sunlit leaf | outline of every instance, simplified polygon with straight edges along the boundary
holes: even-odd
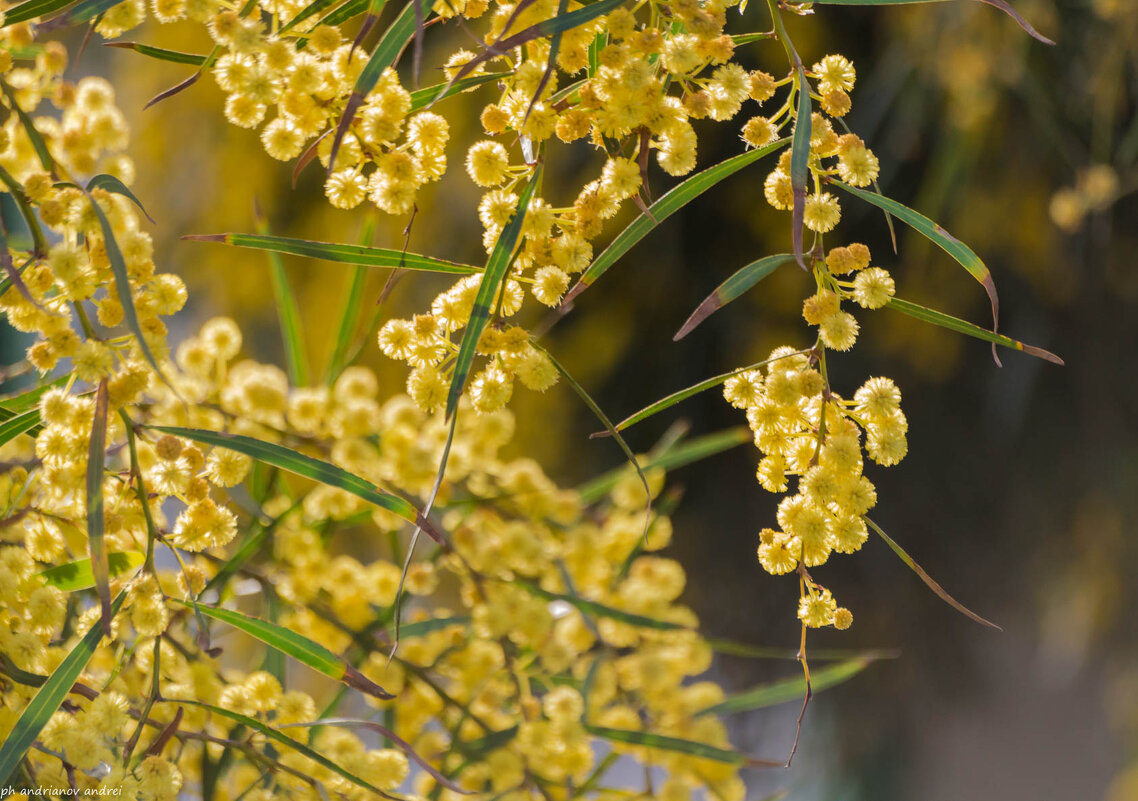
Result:
[[[710,315],[747,291],[774,272],[779,267],[795,257],[789,254],[776,254],[756,260],[737,271],[725,281],[699,305],[675,335],[674,342],[682,339]]]
[[[321,754],[305,744],[288,736],[280,731],[259,720],[227,709],[191,699],[168,699],[162,698],[161,703],[192,705],[207,710],[211,713],[235,722],[261,734],[276,744],[297,752],[307,758],[359,787],[389,799],[394,797],[352,773],[336,762]]]
[[[1009,337],[999,334],[966,321],[920,305],[894,297],[888,303],[886,307],[916,319],[982,340],[1025,353],[1059,365],[1065,364],[1061,358],[1043,349],[1025,344]]]
[[[741,169],[786,145],[789,139],[782,139],[757,149],[751,150],[726,160],[688,178],[661,197],[648,208],[650,215],[642,214],[616,236],[610,244],[590,265],[566,296],[563,304],[571,301],[593,283],[637,243],[667,218],[701,194]]]
[[[804,676],[796,676],[757,686],[749,690],[729,696],[722,701],[699,712],[700,715],[712,714],[719,715],[750,711],[796,700],[801,700],[806,692],[806,681]],[[872,662],[868,659],[853,659],[819,670],[811,671],[810,685],[812,692],[817,692],[845,682],[862,671]]]
[[[933,579],[902,547],[891,538],[875,523],[867,517],[862,517],[865,521],[886,543],[905,564],[939,597],[955,609],[974,621],[981,624],[1001,631],[1001,627],[989,621],[970,610],[947,593],[940,584]]]
[[[448,394],[445,414],[448,419],[455,413],[472,365],[478,342],[498,301],[520,234],[530,201],[534,194],[541,175],[540,164],[534,171],[522,192],[513,215],[503,228],[488,259],[486,268],[481,278],[471,314],[461,341]]]
[[[395,697],[367,678],[354,667],[320,644],[281,625],[232,610],[199,604],[197,608],[201,614],[229,625],[260,641],[266,645],[329,677],[370,695],[383,699],[389,699]],[[175,598],[169,600],[190,609],[192,604]]]
[[[900,219],[941,248],[960,264],[983,286],[989,297],[993,319],[993,331],[998,330],[998,320],[999,302],[994,282],[988,268],[974,251],[939,225],[918,212],[896,201],[879,194],[850,186],[840,181],[833,180],[834,185]],[[993,357],[999,362],[993,342]]]
[[[92,657],[102,638],[103,632],[100,626],[94,624],[76,644],[36,693],[0,746],[0,786],[10,786],[12,776],[24,754],[32,745],[51,717],[58,709]],[[120,593],[113,601],[111,607],[112,614],[117,614],[125,599],[125,593]]]
[[[649,617],[621,610],[570,594],[550,592],[530,582],[517,578],[512,583],[531,594],[550,601],[560,601],[570,604],[586,614],[611,619],[633,626],[661,630],[680,630],[689,628],[680,624]]]
[[[374,267],[392,267],[404,269],[458,275],[467,275],[481,272],[480,268],[391,249],[315,241],[285,237],[235,233],[203,235],[186,235],[183,239],[194,241],[214,242],[239,247],[272,251],[333,262]]]
[[[86,483],[86,518],[90,565],[102,612],[101,623],[106,636],[111,637],[111,603],[109,579],[109,568],[104,533],[104,514],[103,479],[106,444],[108,396],[107,382],[104,378],[98,385],[94,414],[89,442]]]
[[[792,221],[792,236],[794,257],[801,268],[806,269],[803,256],[803,233],[811,134],[811,124],[812,108],[809,85],[802,64],[797,64],[797,88],[798,94],[797,111],[794,124],[790,174],[793,196]]]
[[[44,582],[65,592],[72,592],[95,587],[95,579],[89,557],[48,568],[38,574]],[[108,575],[113,578],[129,573],[141,566],[145,560],[145,555],[137,551],[107,553]]]
[[[390,511],[407,521],[418,525],[441,544],[445,544],[445,540],[437,528],[404,499],[378,489],[374,484],[333,464],[304,455],[283,446],[242,435],[191,428],[155,426],[151,429],[212,446],[229,449],[295,474],[348,492],[368,502]]]
[[[104,46],[124,49],[128,49],[151,58],[172,63],[185,64],[193,66],[200,66],[205,63],[207,56],[170,50],[136,42],[123,41],[125,42],[105,42]]]

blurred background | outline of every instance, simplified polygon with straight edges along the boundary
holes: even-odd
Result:
[[[748,791],[756,800],[783,786],[801,801],[1004,799],[1008,801],[1138,801],[1138,539],[1138,355],[1138,4],[1131,0],[1020,0],[1015,7],[1058,44],[1049,48],[1027,37],[1008,17],[981,3],[939,3],[881,10],[819,6],[814,15],[788,22],[807,64],[832,51],[852,57],[860,73],[848,121],[882,159],[881,190],[935,219],[983,255],[1001,292],[1003,332],[1062,355],[1065,368],[1006,351],[997,369],[986,345],[891,313],[859,314],[863,334],[854,352],[830,360],[834,389],[848,395],[869,375],[889,375],[901,386],[910,423],[910,454],[897,468],[869,468],[881,499],[874,518],[959,600],[1004,627],[1002,632],[979,627],[941,602],[876,538],[852,558],[835,558],[816,574],[856,616],[852,630],[812,635],[811,647],[897,648],[898,654],[811,702],[793,769],[751,772]],[[761,198],[767,165],[757,165],[723,183],[645,239],[586,294],[548,336],[548,344],[615,420],[710,375],[762,359],[777,344],[808,345],[799,305],[811,288],[800,271],[783,269],[676,344],[671,336],[701,299],[733,271],[760,256],[789,249],[790,221]],[[172,327],[177,338],[217,313],[235,316],[245,329],[249,356],[284,363],[264,254],[181,240],[183,234],[254,230],[253,203],[259,201],[274,233],[343,242],[357,241],[367,213],[334,211],[322,198],[319,168],[310,167],[293,191],[291,168],[266,157],[255,134],[226,124],[212,78],[144,112],[149,97],[187,77],[186,68],[91,44],[78,71],[111,74],[133,130],[132,155],[140,167],[135,189],[153,214],[160,267],[184,276],[193,300]],[[796,581],[767,576],[756,563],[757,531],[774,519],[775,501],[753,479],[758,452],[745,445],[669,476],[683,491],[671,552],[689,572],[687,598],[711,635],[767,646],[797,646]],[[882,214],[844,199],[840,236],[870,244],[875,262],[893,272],[901,296],[986,325],[989,313],[983,290],[944,253],[902,228],[894,256]],[[474,209],[479,195],[460,167],[486,93],[450,99],[451,173],[422,191],[408,249],[478,263],[484,259]],[[622,462],[614,443],[586,438],[597,424],[561,384],[541,397],[519,389],[517,450],[535,455],[567,486]],[[327,359],[348,274],[346,267],[288,258],[285,265],[300,295],[310,358],[318,369]],[[675,419],[687,418],[695,435],[740,425],[743,416],[710,391],[630,431],[632,446],[645,451]],[[800,705],[793,703],[738,719],[734,743],[748,753],[781,760],[789,750]],[[733,690],[800,671],[795,662],[722,657],[714,669]],[[548,187],[592,180],[603,163],[595,152],[562,147],[553,156]],[[447,282],[417,274],[400,282],[384,309],[394,316],[420,311]],[[700,168],[741,151],[740,120],[701,125]],[[146,27],[123,37],[191,52],[209,50],[200,31],[176,26]],[[786,62],[776,42],[747,45],[744,61],[783,75]],[[370,340],[362,355],[393,393],[402,385],[402,366],[385,363]],[[399,248],[407,220],[380,217],[374,244]],[[753,0],[742,20],[731,11],[733,32],[767,29],[764,5]],[[437,63],[455,31],[433,28],[423,64]],[[671,184],[655,167],[651,183],[657,196]],[[367,286],[374,302],[386,275],[378,270]],[[633,216],[630,208],[609,230],[613,234]]]

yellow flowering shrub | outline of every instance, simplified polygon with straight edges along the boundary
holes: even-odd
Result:
[[[735,434],[636,457],[618,432],[685,397],[721,384],[726,401],[743,412],[761,456],[756,480],[781,499],[776,527],[761,527],[756,554],[766,572],[799,576],[804,667],[806,628],[849,628],[853,616],[807,570],[863,546],[877,495],[864,464],[895,465],[908,451],[900,391],[888,377],[871,377],[844,397],[831,388],[826,355],[853,347],[860,327],[850,310],[887,308],[1054,361],[1053,355],[894,296],[894,280],[862,243],[824,240],[841,222],[841,192],[879,206],[949,252],[996,296],[980,258],[933,223],[876,192],[878,156],[841,121],[851,108],[856,69],[843,55],[823,54],[807,68],[783,27],[783,14],[809,12],[809,4],[767,2],[771,32],[729,33],[728,18],[745,10],[729,0],[486,3],[411,0],[370,45],[384,2],[168,0],[26,0],[5,10],[0,45],[3,315],[31,340],[23,368],[39,377],[36,387],[0,398],[0,779],[21,788],[99,790],[139,799],[397,798],[617,798],[607,773],[620,756],[663,771],[657,797],[742,799],[741,766],[762,763],[733,750],[720,711],[749,708],[704,679],[714,652],[682,598],[684,568],[658,553],[672,538],[664,470],[734,443]],[[68,74],[68,51],[53,32],[79,22],[112,39],[147,19],[203,25],[214,47],[200,56],[133,43],[140,56],[193,65],[225,92],[224,116],[235,126],[257,129],[268,157],[325,170],[324,195],[337,210],[369,204],[391,215],[413,216],[418,191],[456,160],[479,188],[484,268],[396,250],[240,234],[198,238],[334,261],[448,274],[455,280],[418,315],[376,321],[377,349],[408,366],[405,393],[381,392],[374,371],[344,361],[322,382],[309,381],[291,344],[289,371],[246,358],[240,325],[221,316],[174,341],[165,322],[189,301],[181,278],[161,271],[134,182],[127,125],[107,80]],[[790,216],[793,251],[749,264],[702,304],[681,334],[783,264],[799,264],[816,282],[801,310],[814,341],[667,398],[615,427],[596,409],[632,464],[575,489],[559,488],[531,458],[506,456],[515,424],[510,402],[515,386],[542,393],[561,381],[596,406],[541,343],[535,307],[564,311],[628,249],[697,194],[767,155],[774,162],[754,194]],[[479,51],[458,49],[439,61],[443,83],[417,89],[423,41],[437,24],[478,31]],[[745,152],[696,174],[700,119],[736,125]],[[477,142],[453,144],[444,100],[459,90],[485,93]],[[778,40],[789,59],[784,77],[741,66],[737,51]],[[579,185],[546,184],[543,168],[572,152],[582,165]],[[609,220],[631,203],[641,215],[601,251]],[[653,202],[648,179],[655,169],[682,181]],[[409,76],[395,70],[403,49],[413,52]]]

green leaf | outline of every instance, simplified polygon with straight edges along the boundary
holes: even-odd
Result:
[[[989,621],[975,613],[956,600],[937,582],[897,543],[892,539],[875,523],[867,517],[863,516],[863,520],[878,534],[895,553],[935,594],[955,609],[977,623],[1002,631],[1001,627]]]
[[[131,200],[135,205],[150,222],[154,222],[139,199],[135,195],[119,178],[108,174],[97,174],[90,179],[87,184],[87,190],[101,189],[108,192],[119,194]]]
[[[201,66],[205,63],[207,57],[203,55],[193,54],[156,47],[142,43],[125,41],[127,42],[105,42],[104,46],[131,50],[154,59],[174,63]]]
[[[13,774],[26,751],[30,748],[47,722],[58,709],[92,657],[102,638],[102,628],[94,624],[71,650],[31,700],[0,747],[0,786],[9,786]],[[120,593],[112,603],[112,614],[117,614],[125,599],[125,593]]]
[[[740,426],[699,437],[670,449],[644,464],[643,469],[647,471],[656,468],[671,470],[709,457],[751,441],[753,435],[746,426]],[[606,495],[623,477],[625,468],[621,467],[608,472],[579,486],[577,490],[583,502],[592,503]]]
[[[152,429],[212,446],[233,450],[265,463],[306,478],[346,491],[368,502],[390,511],[407,521],[420,526],[439,543],[445,545],[445,540],[437,528],[420,514],[408,501],[379,489],[372,483],[337,466],[299,453],[283,446],[242,435],[182,427],[153,426]]]
[[[669,191],[649,207],[650,214],[642,214],[620,233],[586,270],[577,283],[567,294],[563,303],[568,303],[593,283],[631,248],[662,222],[685,205],[721,181],[745,167],[784,146],[788,140],[782,139],[765,146],[733,157],[690,177]]]
[[[98,219],[104,240],[106,252],[113,273],[116,293],[124,314],[124,319],[128,328],[135,337],[141,351],[148,362],[162,380],[169,385],[168,381],[158,364],[143,334],[135,306],[125,260],[115,239],[112,227],[99,203],[88,193],[87,197]]]
[[[0,446],[35,427],[40,423],[40,414],[38,408],[34,408],[26,412],[19,414],[0,423]]]
[[[473,362],[477,345],[498,299],[506,278],[527,212],[530,201],[534,194],[542,172],[540,163],[522,192],[513,215],[503,228],[489,257],[486,268],[481,278],[472,311],[460,345],[449,390],[446,408],[446,419],[450,418],[455,412]]]
[[[790,174],[793,196],[792,221],[792,235],[794,256],[800,267],[807,270],[803,257],[803,233],[810,147],[812,106],[809,86],[804,69],[800,62],[797,66],[797,86],[798,96],[797,111],[794,124]]]
[[[416,16],[428,13],[435,0],[410,0],[406,6],[387,29],[377,44],[363,70],[360,74],[345,106],[335,132],[329,158],[329,172],[334,168],[339,147],[359,108],[378,82],[386,68],[393,66],[416,29]]]
[[[507,745],[515,738],[519,730],[518,725],[503,730],[492,732],[480,738],[465,742],[458,741],[454,742],[455,749],[469,759],[479,760],[490,753]]]
[[[776,254],[759,259],[747,265],[736,272],[716,288],[695,310],[672,339],[678,341],[686,336],[705,319],[728,303],[737,298],[774,272],[779,267],[788,261],[793,260],[795,256],[788,254]]]
[[[70,5],[75,0],[27,0],[10,8],[5,12],[2,27],[7,27],[11,25],[52,14]]]
[[[457,625],[465,625],[469,623],[471,618],[467,616],[455,616],[442,618],[432,618],[425,620],[401,624],[399,630],[401,638],[422,636]]]
[[[584,727],[590,734],[609,741],[686,754],[691,756],[742,767],[748,763],[748,758],[736,751],[724,749],[703,743],[670,736],[632,730],[616,729],[588,724]]]
[[[90,558],[86,558],[52,567],[40,572],[40,576],[46,583],[59,589],[64,592],[72,592],[95,587],[95,579]],[[137,551],[107,553],[108,576],[114,578],[132,571],[144,563],[146,555]]]
[[[107,382],[105,378],[98,383],[94,415],[89,443],[86,483],[86,510],[87,530],[90,565],[102,611],[101,623],[106,636],[111,637],[111,604],[108,559],[104,535],[104,514],[103,479],[106,442],[108,395]]]
[[[5,81],[0,80],[0,88],[9,100],[9,105],[15,112],[38,157],[42,167],[48,172],[55,173],[55,163],[42,136],[36,128],[30,115],[19,105],[11,89]]]
[[[913,318],[985,341],[1025,353],[1059,365],[1064,365],[1064,361],[1059,357],[1043,349],[1025,344],[1009,337],[999,334],[966,321],[929,308],[894,297],[888,302],[887,307]]]
[[[641,481],[645,494],[644,537],[647,538],[651,520],[652,499],[651,492],[645,472],[634,453],[598,404],[558,361],[549,352],[535,344],[534,346],[543,352],[560,374],[598,419],[606,427],[606,433],[614,438]]]
[[[339,0],[313,0],[284,25],[280,29],[279,34],[283,35],[300,23],[313,16],[336,4]]]
[[[888,213],[900,219],[941,248],[960,264],[983,286],[989,297],[993,319],[993,331],[998,330],[998,317],[999,303],[995,285],[988,268],[974,251],[943,228],[925,216],[896,201],[879,194],[856,188],[835,179],[832,183],[845,191],[882,209]],[[993,356],[1000,364],[993,342]]]
[[[532,595],[551,601],[560,601],[570,604],[586,614],[611,619],[633,626],[658,630],[684,630],[689,628],[680,624],[649,617],[621,610],[574,595],[550,592],[526,580],[516,579],[512,583]]]
[[[349,0],[349,2],[341,6],[329,14],[320,21],[320,25],[337,26],[349,20],[358,15],[366,12],[370,4],[370,0]]]
[[[341,310],[336,319],[340,321],[339,327],[325,378],[325,384],[332,385],[346,366],[348,350],[361,313],[368,269],[357,265],[352,272],[345,292]],[[361,246],[368,246],[374,236],[375,224],[375,217],[371,216],[366,221],[360,240]]]
[[[560,13],[508,37],[498,39],[461,67],[452,80],[452,83],[465,77],[483,63],[497,57],[538,38],[549,37],[586,24],[622,5],[626,0],[600,0],[567,13]]]
[[[217,571],[204,587],[199,597],[209,591],[223,586],[233,574],[258,551],[262,543],[287,516],[302,506],[303,499],[301,498],[293,502],[291,506],[266,525],[261,524],[260,520],[255,520],[252,528],[240,547]]]
[[[123,2],[123,0],[82,0],[82,1],[54,20],[52,25],[65,26],[80,24],[96,18]]]
[[[43,385],[14,396],[0,398],[0,408],[12,413],[22,412],[37,407],[43,395],[52,389],[63,386],[69,382],[72,377],[69,373],[58,377]]]
[[[227,624],[247,634],[268,646],[329,677],[381,699],[391,699],[393,695],[369,680],[354,667],[325,647],[281,625],[249,616],[233,610],[198,604],[197,608],[202,615]],[[191,609],[192,604],[172,597],[170,601]]]
[[[258,732],[275,743],[297,752],[316,763],[358,786],[389,799],[394,797],[353,774],[334,761],[324,756],[315,750],[256,719],[229,710],[192,699],[164,699],[159,699],[161,703],[182,704],[196,706]]]
[[[428,106],[441,99],[479,86],[494,80],[499,80],[512,74],[511,72],[503,71],[471,76],[458,81],[442,83],[411,92],[411,105],[408,113],[412,113]]]
[[[1044,44],[1053,45],[1056,43],[1041,34],[1005,0],[978,0],[1005,12],[1028,34]],[[879,6],[904,5],[919,3],[940,2],[944,0],[814,0],[815,4],[851,6],[856,5]]]
[[[761,367],[777,359],[769,359],[706,379],[696,384],[670,394],[628,417],[615,426],[616,430],[621,431],[677,404],[687,399],[724,383],[732,377]],[[595,437],[606,436],[609,432],[599,431],[591,435]],[[786,358],[792,355],[801,355],[804,351],[797,351],[779,358]]]
[[[298,303],[293,292],[281,259],[276,251],[267,250],[270,275],[275,300],[290,382],[294,386],[307,386],[309,382],[309,372]],[[259,235],[268,235],[268,225],[258,207],[255,213],[256,224]]]
[[[796,676],[757,686],[749,690],[729,696],[724,700],[699,712],[699,715],[721,715],[749,711],[772,706],[794,700],[801,700],[807,691],[805,676]],[[865,669],[871,663],[870,659],[853,659],[816,671],[811,671],[810,686],[811,692],[817,692],[845,682]]]
[[[376,267],[388,267],[456,275],[467,275],[481,272],[480,268],[392,249],[333,243],[283,237],[235,233],[182,236],[185,240],[221,243],[238,247],[272,251],[333,262]]]
[[[798,661],[798,647],[760,646],[718,638],[706,638],[706,642],[717,652],[737,657],[759,659],[772,659]],[[863,659],[869,661],[897,658],[901,652],[895,649],[824,649],[810,648],[809,653],[809,661],[845,661]]]

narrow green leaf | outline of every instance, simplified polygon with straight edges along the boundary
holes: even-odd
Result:
[[[604,412],[586,391],[549,352],[535,344],[546,356],[565,380],[604,426],[608,434],[614,438],[632,467],[637,473],[645,493],[644,536],[646,540],[651,521],[652,499],[651,493],[645,472],[634,453]]]
[[[6,27],[15,24],[54,13],[70,5],[75,0],[27,0],[10,8],[5,12],[2,27]]]
[[[90,564],[102,612],[101,623],[106,636],[111,637],[111,603],[108,559],[104,535],[104,515],[103,478],[106,443],[108,394],[106,378],[99,382],[96,394],[95,409],[89,443],[86,483],[86,508],[87,530]]]
[[[669,449],[655,458],[651,459],[642,466],[646,470],[657,468],[671,470],[709,457],[751,441],[753,435],[745,425],[702,436]],[[625,468],[621,466],[581,485],[576,489],[584,503],[594,503],[605,495],[623,478]]]
[[[18,103],[12,90],[5,81],[0,80],[0,89],[8,99],[10,107],[14,110],[39,159],[41,165],[47,172],[55,173],[55,163],[41,134],[35,127],[34,122],[28,113]]]
[[[158,699],[163,703],[192,705],[205,709],[212,713],[244,726],[261,734],[275,743],[295,751],[339,776],[364,789],[389,799],[397,798],[372,785],[344,768],[336,762],[326,757],[313,749],[258,720],[229,710],[192,699],[164,699]]]
[[[996,8],[1006,13],[1028,34],[1044,44],[1052,45],[1056,43],[1041,34],[1005,0],[977,0]],[[814,0],[815,4],[837,5],[848,6],[857,5],[880,6],[903,5],[933,2],[941,2],[945,0]]]
[[[22,217],[30,233],[33,244],[34,256],[42,257],[46,255],[48,250],[48,244],[38,219],[21,184],[6,170],[0,165],[0,181],[6,186]]]
[[[408,623],[401,623],[399,630],[401,638],[422,636],[457,625],[466,625],[471,621],[469,616],[454,616],[442,618],[434,618]]]
[[[706,638],[706,642],[718,653],[744,658],[798,661],[798,647],[760,646],[718,638]],[[825,649],[810,648],[808,657],[811,662],[820,661],[846,661],[863,659],[869,661],[897,658],[901,652],[896,649]]]
[[[512,583],[532,595],[551,601],[560,601],[570,604],[586,614],[615,620],[633,626],[658,630],[685,630],[686,626],[621,610],[574,595],[550,592],[531,582],[521,579],[515,579]]]
[[[40,414],[38,408],[34,408],[26,412],[19,414],[0,423],[0,445],[4,444],[21,434],[25,433],[40,423]]]
[[[737,155],[690,177],[672,189],[649,207],[650,214],[642,214],[620,233],[586,270],[577,283],[567,294],[563,304],[571,301],[593,283],[630,249],[662,222],[685,205],[721,181],[745,167],[784,146],[790,140],[782,139],[765,146]]]
[[[699,712],[699,715],[719,715],[750,711],[775,705],[794,700],[801,700],[806,692],[806,682],[804,676],[796,676],[761,685],[740,693],[731,695],[724,700]],[[811,671],[810,692],[818,692],[845,682],[865,669],[871,662],[867,659],[853,659],[816,671]]]
[[[123,41],[125,42],[105,42],[104,46],[131,50],[154,59],[167,62],[197,66],[202,66],[208,58],[204,55],[192,54],[157,47],[137,42]]]
[[[499,56],[538,38],[550,37],[568,30],[584,25],[622,5],[626,0],[600,0],[567,13],[561,13],[505,38],[500,38],[461,67],[452,80],[452,83],[467,76],[483,63]]]
[[[351,0],[329,14],[320,21],[320,25],[337,26],[361,14],[366,12],[370,4],[370,0]]]
[[[23,756],[32,745],[47,722],[58,709],[90,660],[102,638],[102,628],[94,624],[87,633],[80,639],[34,696],[0,747],[0,786],[8,786],[17,767]],[[120,593],[112,603],[112,614],[117,614],[125,599],[125,593]]]
[[[281,259],[276,251],[266,250],[271,280],[285,354],[290,383],[294,386],[307,386],[309,382],[309,372],[299,308]],[[269,234],[267,222],[258,208],[255,212],[255,223],[260,235],[265,236]]]
[[[279,34],[283,35],[302,22],[311,17],[322,12],[326,9],[336,4],[339,0],[313,0],[284,25],[280,29]]]
[[[473,362],[477,344],[487,324],[506,278],[521,231],[530,201],[534,194],[542,172],[540,163],[522,192],[513,215],[503,228],[489,257],[486,268],[480,281],[473,308],[460,345],[449,390],[446,408],[446,419],[450,418],[455,412]]]
[[[879,194],[850,186],[835,179],[832,183],[849,193],[875,206],[900,219],[941,248],[969,272],[983,286],[989,297],[993,319],[993,331],[998,330],[998,318],[999,302],[994,282],[988,268],[974,251],[939,225],[918,212],[894,200]],[[999,365],[999,361],[993,342],[993,356]]]
[[[107,174],[97,174],[90,179],[87,184],[87,191],[89,192],[97,188],[124,196],[133,202],[136,206],[151,223],[155,222],[136,195],[117,177]]]
[[[752,262],[736,272],[725,281],[698,306],[688,319],[674,336],[674,342],[682,339],[710,315],[747,291],[788,261],[795,258],[791,254],[775,254]]]
[[[721,748],[704,743],[670,736],[632,730],[617,729],[586,724],[585,728],[591,734],[609,741],[686,754],[690,756],[742,767],[748,763],[748,758],[738,752]]]
[[[392,267],[404,269],[458,275],[467,275],[481,272],[480,268],[392,249],[333,243],[283,237],[233,233],[211,235],[188,235],[181,237],[186,240],[220,243],[238,247],[273,251],[333,262],[378,267]]]
[[[281,625],[257,618],[232,610],[199,604],[197,608],[203,615],[227,624],[262,642],[266,645],[331,678],[379,698],[388,699],[395,697],[368,679],[351,665],[323,646]],[[172,597],[171,601],[187,608],[192,608],[192,604]]]
[[[82,1],[52,21],[54,26],[67,26],[80,24],[94,19],[120,4],[124,0],[80,0]]]
[[[732,377],[758,368],[770,363],[773,359],[769,359],[706,379],[696,384],[673,393],[657,401],[628,417],[615,426],[616,430],[621,431],[677,404],[687,399],[724,383]],[[599,431],[591,435],[595,437],[606,436],[609,432]],[[800,355],[804,351],[798,351],[779,358],[786,358],[793,355]]]
[[[426,14],[433,5],[434,0],[410,0],[381,37],[359,77],[345,106],[335,132],[329,159],[329,172],[334,168],[339,147],[353,120],[357,111],[379,80],[386,68],[393,66],[416,29],[416,16]]]
[[[340,321],[339,327],[324,382],[331,386],[347,364],[347,356],[362,309],[364,292],[366,286],[367,268],[357,265],[353,271],[346,289],[340,311],[336,318]],[[360,239],[360,246],[369,246],[373,238],[375,229],[375,217],[371,216],[366,221]]]
[[[875,523],[867,517],[862,516],[865,521],[886,543],[895,553],[936,595],[965,616],[980,624],[1003,631],[1001,627],[976,614],[952,597],[897,543],[892,539]]]
[[[57,588],[64,592],[72,592],[95,587],[95,578],[89,557],[53,567],[40,572],[39,576],[48,584]],[[146,555],[137,551],[107,553],[108,576],[114,578],[132,571],[144,563]]]
[[[1043,349],[1025,344],[1009,337],[999,334],[966,321],[929,308],[895,297],[890,300],[887,307],[916,319],[985,341],[1025,353],[1059,365],[1064,365],[1064,361],[1059,357]]]
[[[505,71],[471,76],[458,81],[438,84],[411,92],[411,105],[408,113],[412,113],[446,97],[457,94],[495,80],[499,80],[513,73]]]
[[[170,385],[158,364],[143,334],[135,306],[125,260],[118,245],[111,225],[99,203],[88,193],[87,197],[98,219],[103,235],[106,253],[112,269],[117,297],[123,309],[126,325],[136,339],[140,349],[147,361],[163,381]]]
[[[0,408],[12,413],[18,413],[37,407],[43,395],[52,389],[63,386],[71,380],[72,376],[68,374],[64,374],[43,385],[14,396],[0,398]]]
[[[426,519],[406,500],[378,489],[374,484],[335,465],[299,453],[283,446],[238,434],[179,427],[155,426],[151,429],[212,446],[234,450],[257,460],[295,474],[345,491],[396,514],[407,521],[420,526],[441,545],[446,545],[445,539],[433,523]]]
[[[490,753],[507,745],[515,738],[519,730],[518,725],[503,730],[492,732],[480,738],[466,742],[456,741],[454,745],[455,749],[469,759],[479,760]]]
[[[793,194],[792,225],[793,252],[796,260],[800,267],[807,270],[803,256],[803,233],[811,134],[811,124],[812,108],[809,86],[803,66],[799,63],[797,67],[797,76],[796,80],[798,94],[797,111],[794,123],[790,175]]]
[[[303,498],[299,498],[287,509],[267,524],[263,525],[259,520],[255,521],[251,530],[242,544],[234,554],[222,565],[211,579],[207,582],[199,596],[203,595],[208,591],[216,589],[220,590],[233,574],[258,551],[262,543],[287,516],[302,506]]]

